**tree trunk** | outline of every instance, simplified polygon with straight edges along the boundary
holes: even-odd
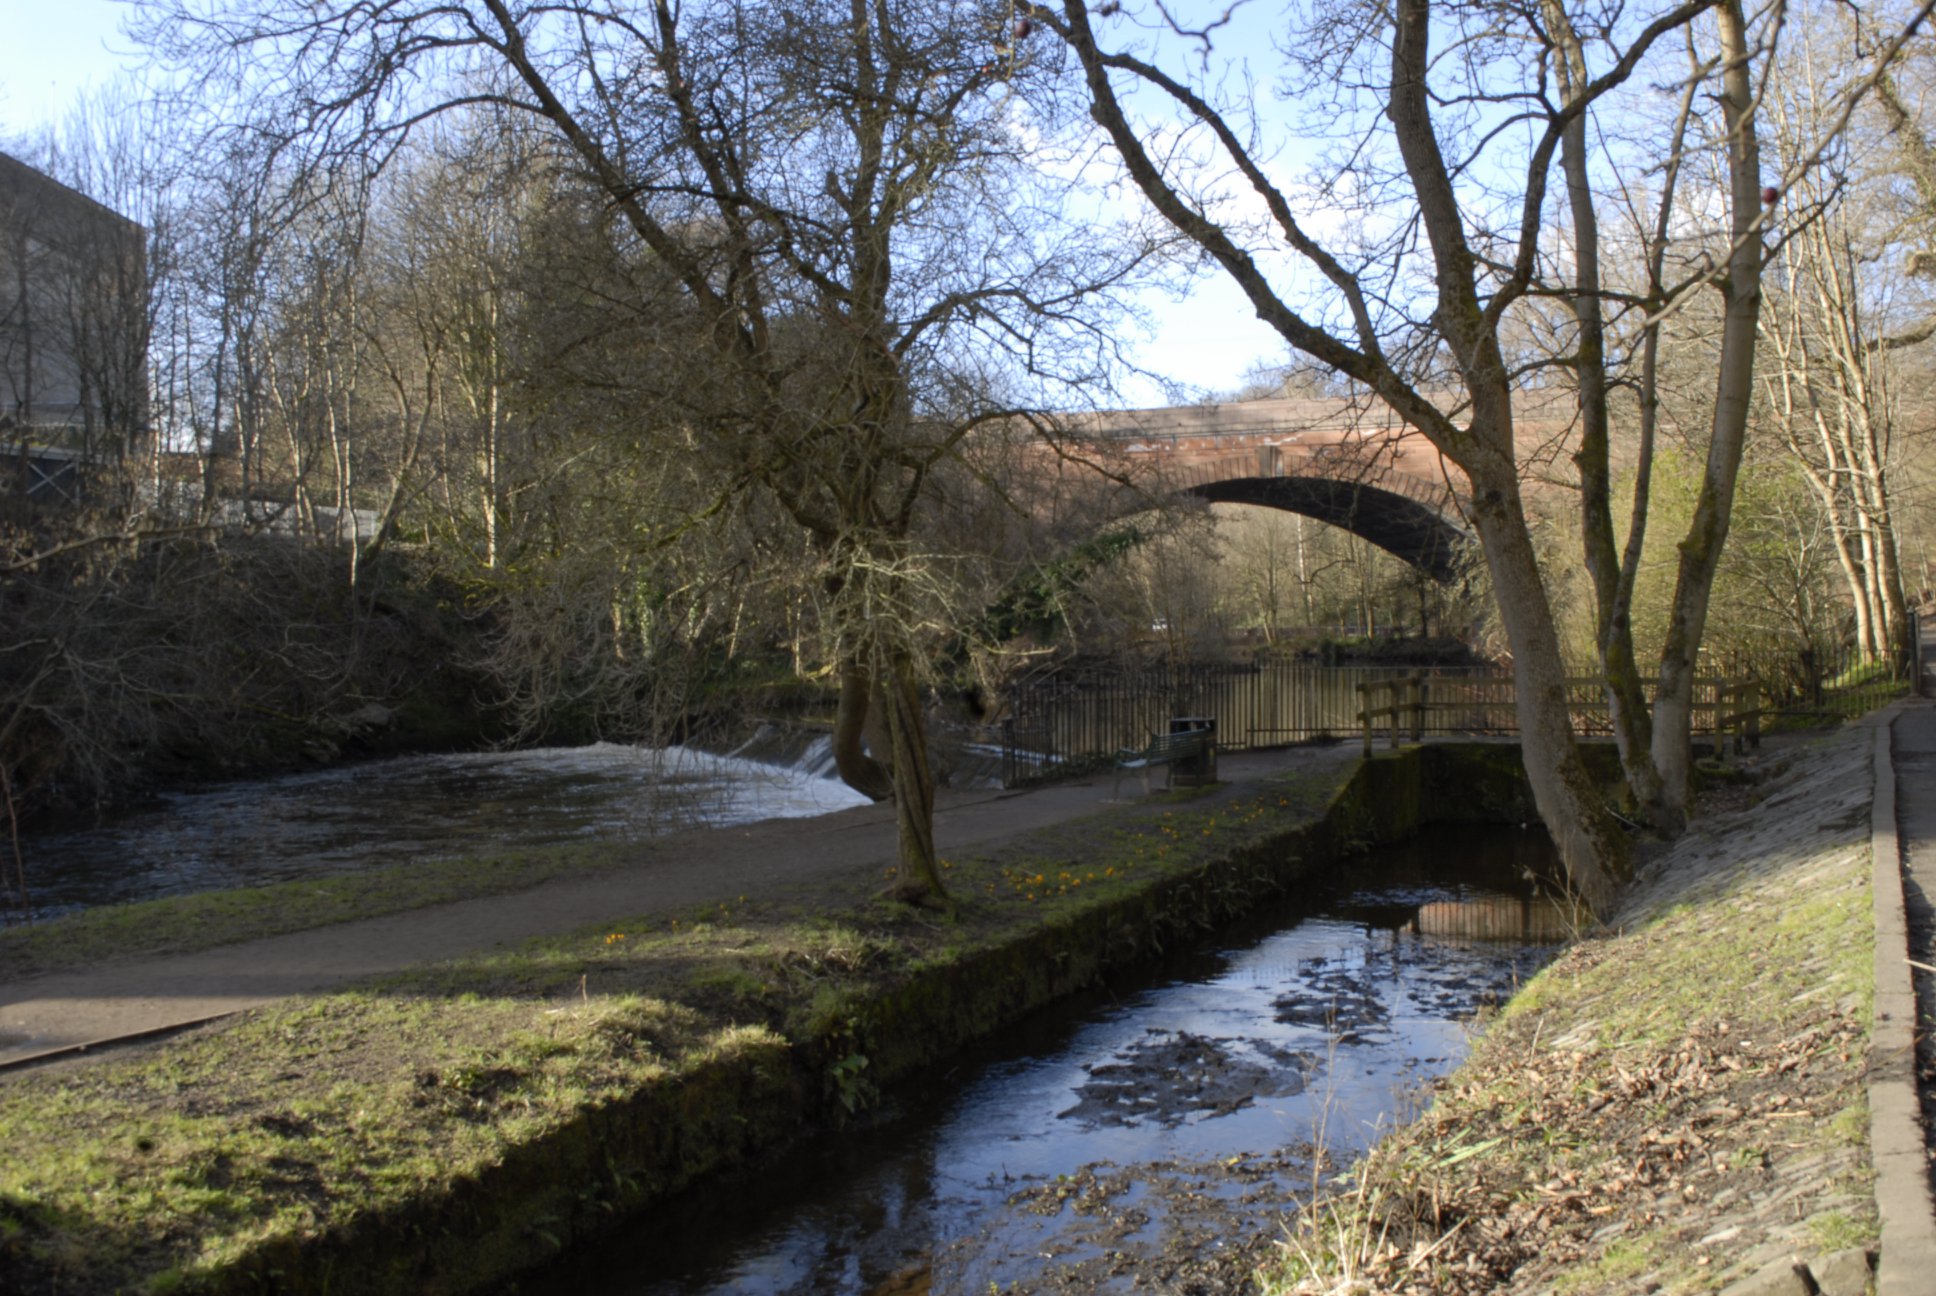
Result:
[[[1574,895],[1598,916],[1608,912],[1617,887],[1630,876],[1626,844],[1575,746],[1570,728],[1563,658],[1523,513],[1516,477],[1508,463],[1504,471],[1473,471],[1474,523],[1481,536],[1500,614],[1512,649],[1523,764],[1540,815],[1554,841]]]
[[[1889,628],[1889,651],[1899,670],[1907,670],[1913,662],[1914,654],[1908,601],[1902,578],[1900,558],[1892,517],[1886,511],[1877,520],[1879,575]]]
[[[877,802],[894,795],[894,785],[887,767],[869,755],[864,746],[870,718],[870,702],[874,691],[872,678],[864,663],[849,660],[839,667],[840,691],[831,744],[837,772],[849,787]]]
[[[898,898],[925,903],[947,903],[947,893],[941,875],[933,832],[934,780],[928,757],[925,722],[915,670],[905,653],[890,654],[879,694],[888,737],[889,764],[897,817],[902,885],[892,890]]]
[[[1488,562],[1500,615],[1513,652],[1522,758],[1538,810],[1554,841],[1573,892],[1594,914],[1607,913],[1617,886],[1628,876],[1626,845],[1572,741],[1562,652],[1520,497],[1510,372],[1501,348],[1494,302],[1482,306],[1458,198],[1433,125],[1427,82],[1432,9],[1428,0],[1402,0],[1394,14],[1388,114],[1420,207],[1420,219],[1433,250],[1439,298],[1435,318],[1458,362],[1471,403],[1471,420],[1464,432],[1440,427],[1441,448],[1464,469],[1472,486],[1473,518]]]
[[[1678,828],[1652,754],[1651,720],[1635,653],[1631,628],[1631,582],[1626,578],[1613,524],[1609,413],[1597,215],[1590,174],[1586,116],[1582,112],[1561,135],[1560,156],[1574,227],[1575,279],[1572,304],[1578,332],[1576,376],[1582,442],[1574,457],[1580,480],[1583,556],[1595,590],[1597,652],[1605,687],[1611,725],[1632,801],[1641,816],[1657,830],[1671,833]],[[1589,78],[1585,58],[1562,3],[1547,2],[1548,27],[1561,46],[1555,66],[1569,104],[1584,94]]]
[[[1725,306],[1712,429],[1702,487],[1687,536],[1681,541],[1677,582],[1661,657],[1654,718],[1654,760],[1662,776],[1665,808],[1680,825],[1685,823],[1691,768],[1692,687],[1715,574],[1726,538],[1751,403],[1764,252],[1759,223],[1762,208],[1759,151],[1754,118],[1755,100],[1745,19],[1739,0],[1723,0],[1715,9],[1723,64],[1721,104],[1728,129],[1733,241],[1722,289]]]

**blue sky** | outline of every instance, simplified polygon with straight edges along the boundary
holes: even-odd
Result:
[[[29,133],[60,118],[83,92],[103,86],[137,59],[131,45],[117,30],[128,8],[115,0],[0,0],[0,92],[0,141]],[[1183,303],[1161,298],[1147,304],[1157,335],[1137,351],[1144,366],[1202,389],[1226,390],[1239,385],[1245,372],[1259,361],[1275,362],[1286,353],[1280,340],[1258,320],[1239,292],[1220,276],[1204,276]],[[1129,394],[1135,404],[1165,404],[1165,394],[1154,384],[1133,380]]]
[[[1,25],[7,36],[0,44],[0,136],[16,136],[62,115],[83,90],[107,83],[130,58],[128,42],[118,36],[118,25],[126,7],[108,0],[0,0]]]

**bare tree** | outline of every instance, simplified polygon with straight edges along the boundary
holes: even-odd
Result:
[[[1863,296],[1863,260],[1839,211],[1810,226],[1789,248],[1780,270],[1780,287],[1766,341],[1772,363],[1765,380],[1767,403],[1828,524],[1855,623],[1857,648],[1868,657],[1904,656],[1910,625],[1897,545],[1892,477],[1895,465],[1896,405],[1893,351],[1881,345]]]
[[[1910,659],[1910,621],[1898,536],[1905,353],[1931,335],[1926,295],[1915,281],[1927,273],[1930,206],[1925,133],[1909,111],[1898,73],[1914,75],[1919,59],[1878,76],[1875,96],[1882,132],[1850,133],[1819,170],[1800,176],[1790,192],[1817,214],[1787,243],[1777,269],[1771,324],[1764,332],[1770,367],[1764,385],[1766,404],[1826,521],[1853,615],[1857,648],[1866,655]],[[1862,14],[1845,24],[1820,22],[1811,27],[1797,56],[1786,64],[1771,101],[1777,124],[1776,142],[1786,161],[1805,153],[1824,116],[1833,113],[1851,58],[1872,43]]]
[[[1565,667],[1523,506],[1513,401],[1520,363],[1507,350],[1509,315],[1534,286],[1544,248],[1549,174],[1567,131],[1644,66],[1657,44],[1715,6],[1700,0],[1630,25],[1598,73],[1576,67],[1564,96],[1550,97],[1555,40],[1522,10],[1401,0],[1389,14],[1368,7],[1302,23],[1288,79],[1334,120],[1363,112],[1367,123],[1349,144],[1349,161],[1314,186],[1323,195],[1371,191],[1386,210],[1416,211],[1416,220],[1387,221],[1382,241],[1361,248],[1334,248],[1299,214],[1285,188],[1273,179],[1244,121],[1216,103],[1205,78],[1170,72],[1135,47],[1105,48],[1088,5],[1071,0],[1044,17],[1060,31],[1084,65],[1094,113],[1146,198],[1243,288],[1256,312],[1300,352],[1364,385],[1457,464],[1471,482],[1471,518],[1483,544],[1516,670],[1523,746],[1537,801],[1578,893],[1603,908],[1626,873],[1624,845],[1572,743],[1565,698]],[[1127,83],[1161,94],[1181,122],[1240,180],[1267,233],[1251,234],[1215,217],[1219,196],[1186,149],[1150,147],[1151,129],[1133,120],[1120,88]],[[1463,409],[1445,409],[1430,393],[1448,377],[1457,383]],[[1433,54],[1435,32],[1460,35],[1446,55]],[[1523,143],[1516,158],[1486,148],[1507,138]],[[1721,25],[1745,41],[1736,7]],[[1442,140],[1476,140],[1448,158]],[[1305,272],[1284,270],[1280,254],[1293,256]],[[1758,177],[1753,197],[1745,221],[1759,215]],[[1744,77],[1749,50],[1733,50]],[[1503,195],[1490,189],[1517,176]]]
[[[144,38],[202,70],[227,65],[239,84],[282,86],[264,108],[295,129],[312,167],[389,156],[419,123],[457,107],[485,103],[544,123],[556,147],[603,195],[636,251],[681,291],[680,324],[707,365],[689,369],[662,407],[718,468],[718,498],[761,489],[811,538],[842,678],[836,756],[848,782],[898,803],[903,859],[922,893],[940,894],[920,693],[922,640],[948,611],[936,601],[914,530],[930,479],[971,433],[1003,414],[942,376],[978,345],[1007,352],[1026,373],[1100,371],[1104,342],[1080,306],[1143,259],[1139,240],[1093,240],[1048,203],[1047,174],[1019,163],[1050,120],[1025,113],[1011,86],[1038,74],[1034,61],[1006,46],[1007,17],[978,4],[828,3],[781,9],[726,0],[682,7],[597,0],[365,3],[244,0],[214,11],[172,0],[144,4]]]

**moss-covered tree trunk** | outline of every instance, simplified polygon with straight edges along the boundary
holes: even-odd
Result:
[[[1491,456],[1468,469],[1473,483],[1473,522],[1481,537],[1501,619],[1511,644],[1524,766],[1539,814],[1554,842],[1574,895],[1595,914],[1606,914],[1619,886],[1629,878],[1627,846],[1576,746],[1571,731],[1564,660],[1523,511],[1515,467],[1510,459]]]
[[[924,712],[921,706],[919,676],[908,653],[891,649],[885,652],[878,693],[888,741],[889,765],[896,809],[902,882],[893,892],[898,898],[920,903],[947,903],[947,895],[934,838],[934,779],[929,756]]]

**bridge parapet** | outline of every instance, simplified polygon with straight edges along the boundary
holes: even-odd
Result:
[[[1194,486],[1209,481],[1206,472],[1263,477],[1316,476],[1380,486],[1433,508],[1443,508],[1465,489],[1464,474],[1421,433],[1403,424],[1386,407],[1339,399],[1287,398],[1091,414],[1069,419],[1068,429],[1078,437],[1093,437],[1132,458],[1160,461]],[[1253,471],[1243,473],[1245,455],[1252,456]]]
[[[1214,502],[1250,504],[1300,513],[1350,530],[1440,579],[1450,579],[1466,531],[1459,493],[1465,478],[1423,435],[1402,425],[1386,410],[1343,401],[1284,399],[1084,415],[1064,422],[1067,434],[1107,445],[1114,454],[1147,470],[1163,488]]]

